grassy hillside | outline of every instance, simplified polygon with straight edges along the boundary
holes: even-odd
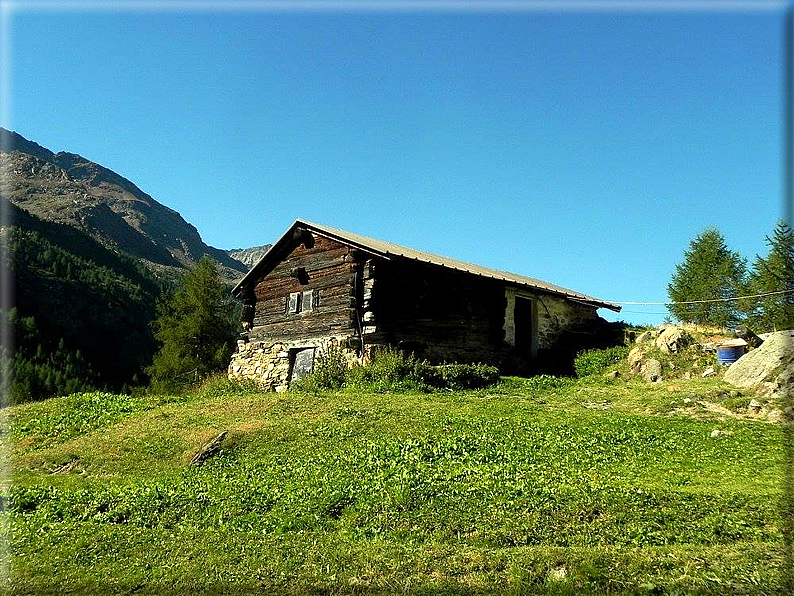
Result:
[[[542,378],[531,380],[508,379],[490,390],[428,393],[256,393],[215,381],[189,396],[135,398],[105,394],[85,394],[17,406],[8,410],[12,488],[4,489],[11,510],[11,593],[282,594],[537,594],[769,594],[781,591],[782,532],[779,514],[783,452],[781,426],[753,420],[730,409],[739,401],[719,380],[698,379],[686,385],[598,378],[577,381]],[[220,452],[198,466],[189,462],[202,445],[222,431],[228,431]]]

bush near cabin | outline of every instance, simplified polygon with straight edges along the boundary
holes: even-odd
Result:
[[[341,349],[331,348],[318,355],[313,372],[305,377],[292,383],[292,389],[298,391],[315,391],[327,389],[335,390],[345,388],[352,390],[366,390],[382,392],[404,391],[408,390],[431,391],[435,389],[448,389],[453,390],[482,388],[499,382],[499,372],[496,367],[480,363],[474,364],[462,364],[458,363],[433,366],[411,354],[407,354],[397,349],[388,348],[375,351],[368,364],[349,367]]]

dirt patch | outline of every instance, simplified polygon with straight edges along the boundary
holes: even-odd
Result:
[[[48,464],[44,463],[40,466],[52,475],[68,474],[73,473],[82,475],[85,474],[85,469],[81,464],[79,458],[73,457],[67,461],[56,464]]]
[[[590,409],[594,409],[605,410],[609,409],[613,406],[612,402],[606,401],[600,402],[583,402],[581,405],[586,408]]]
[[[250,420],[233,426],[233,430],[242,433],[247,433],[256,432],[261,430],[265,428],[265,422],[262,420]]]
[[[669,415],[678,416],[686,416],[699,419],[712,419],[716,417],[723,419],[730,419],[771,423],[777,423],[781,422],[783,418],[779,410],[767,407],[762,408],[759,413],[754,413],[746,410],[734,411],[720,404],[704,400],[697,400],[680,407],[675,408],[669,412]]]
[[[696,403],[709,412],[729,417],[739,418],[741,415],[728,409],[721,405],[716,403],[705,401],[698,401]]]

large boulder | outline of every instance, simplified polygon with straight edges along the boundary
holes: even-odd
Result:
[[[692,342],[692,337],[684,330],[677,327],[671,326],[665,328],[660,334],[656,340],[656,346],[666,353],[677,353],[681,351]]]
[[[739,387],[751,387],[768,381],[781,380],[787,382],[792,376],[794,368],[794,331],[782,331],[770,334],[760,346],[744,355],[731,365],[727,370],[724,376],[725,381]]]
[[[641,374],[646,381],[655,382],[662,380],[662,367],[660,362],[655,359],[650,359],[642,365]]]

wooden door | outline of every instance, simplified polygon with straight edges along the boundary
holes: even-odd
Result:
[[[299,349],[294,352],[292,368],[290,376],[290,381],[299,379],[309,374],[313,371],[314,357],[315,348],[311,347],[309,348]]]

